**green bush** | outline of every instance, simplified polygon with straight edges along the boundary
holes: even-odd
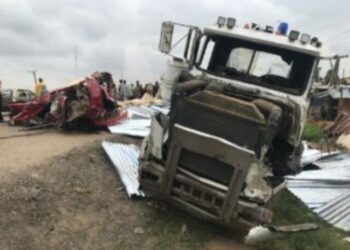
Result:
[[[324,134],[321,128],[314,124],[308,123],[305,126],[302,137],[304,141],[305,140],[313,142],[317,142],[324,138]]]

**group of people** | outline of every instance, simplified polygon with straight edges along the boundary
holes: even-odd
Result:
[[[119,86],[118,90],[119,96],[119,100],[123,101],[135,99],[139,99],[143,97],[145,93],[147,93],[152,96],[156,96],[159,90],[159,84],[157,81],[153,84],[154,83],[148,83],[143,86],[144,85],[141,85],[139,81],[136,81],[136,83],[127,84],[126,80],[119,79]]]

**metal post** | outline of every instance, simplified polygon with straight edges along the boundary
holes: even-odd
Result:
[[[37,71],[35,70],[28,70],[30,71],[28,72],[33,74],[34,82],[35,85],[37,82],[37,76],[36,75]]]

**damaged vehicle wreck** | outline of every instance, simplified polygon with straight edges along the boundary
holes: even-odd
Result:
[[[271,223],[272,213],[271,204],[285,186],[284,175],[299,172],[302,149],[300,139],[307,116],[310,99],[310,92],[320,55],[320,42],[316,39],[296,31],[279,35],[273,33],[269,27],[263,29],[255,24],[251,27],[240,28],[235,25],[235,19],[220,17],[217,24],[202,30],[196,27],[168,22],[163,23],[159,48],[161,52],[172,56],[167,65],[167,70],[173,72],[173,79],[165,77],[166,82],[173,81],[170,111],[168,116],[160,114],[153,117],[150,136],[144,140],[140,158],[140,177],[141,189],[151,196],[172,204],[200,218],[233,228],[241,225],[248,228],[258,225]],[[171,54],[174,26],[188,29],[184,41],[185,45],[182,58]]]
[[[113,125],[126,118],[127,114],[119,109],[117,101],[117,90],[111,74],[107,72],[95,72],[90,76],[73,81],[66,86],[46,93],[38,99],[23,103],[13,103],[9,105],[10,117],[10,123],[15,125],[20,124],[52,124],[59,128],[69,129],[88,128],[104,128],[108,126]]]

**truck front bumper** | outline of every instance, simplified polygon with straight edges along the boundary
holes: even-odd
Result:
[[[238,224],[243,224],[250,227],[260,224],[270,223],[272,218],[272,211],[266,207],[267,205],[257,201],[253,201],[242,197],[242,192],[248,172],[252,164],[257,164],[257,160],[253,151],[243,148],[221,138],[204,133],[176,124],[173,131],[173,139],[169,147],[166,163],[154,159],[142,160],[141,162],[140,177],[141,189],[152,196],[174,205],[202,219],[235,228]]]

